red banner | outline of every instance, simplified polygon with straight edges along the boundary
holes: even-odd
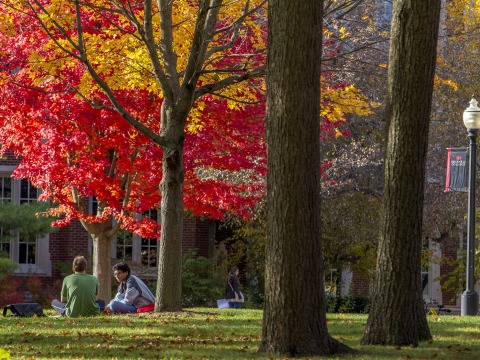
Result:
[[[445,191],[468,192],[467,183],[467,148],[447,148],[447,162],[446,183],[446,187]]]

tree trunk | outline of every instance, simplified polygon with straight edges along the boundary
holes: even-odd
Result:
[[[99,223],[87,223],[81,219],[81,224],[87,231],[92,238],[93,248],[93,256],[92,260],[93,266],[92,273],[99,279],[99,291],[98,298],[108,302],[112,297],[111,245],[111,240],[115,233],[112,229],[113,219],[110,217],[107,221]]]
[[[162,123],[161,134],[166,138],[169,145],[163,147],[162,169],[163,173],[160,186],[162,198],[161,205],[161,223],[162,227],[159,247],[158,270],[158,280],[156,294],[156,302],[155,311],[180,311],[182,307],[181,283],[182,275],[182,255],[183,221],[184,212],[183,201],[184,167],[183,157],[184,125],[188,111],[179,111],[178,107],[174,110],[164,102],[162,109]]]
[[[283,354],[287,356],[330,354],[339,350],[339,344],[329,337],[326,322],[322,244],[320,234],[320,184],[319,122],[321,34],[323,2],[314,0],[295,2],[288,0],[271,0],[269,4],[269,52],[267,78],[267,124],[268,158],[267,198],[267,231],[264,310],[261,351]]]
[[[92,234],[93,250],[93,275],[97,276],[99,283],[99,292],[98,297],[108,303],[112,297],[112,285],[111,281],[112,277],[111,266],[111,239],[102,233],[98,234]]]
[[[417,346],[419,341],[431,339],[424,309],[421,282],[422,229],[425,165],[436,53],[436,49],[440,7],[441,0],[399,0],[394,2],[389,60],[387,117],[388,123],[388,134],[385,164],[382,224],[380,237],[376,272],[374,281],[372,304],[364,336],[362,340],[362,344],[408,345]]]

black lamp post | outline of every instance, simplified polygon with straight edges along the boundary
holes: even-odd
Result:
[[[472,97],[469,108],[466,109],[463,114],[463,120],[466,127],[468,136],[470,140],[469,149],[469,180],[468,203],[468,217],[467,240],[466,284],[466,289],[461,296],[461,316],[473,315],[477,315],[478,311],[478,295],[474,288],[475,284],[475,193],[476,171],[476,142],[480,125],[480,109],[477,105],[478,102]]]

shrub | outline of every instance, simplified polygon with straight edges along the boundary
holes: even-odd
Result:
[[[4,257],[0,257],[0,283],[2,284],[0,287],[0,306],[4,306],[13,303],[23,302],[24,296],[24,292],[20,290],[21,282],[18,278],[13,278],[13,273],[18,265],[9,259]]]
[[[31,297],[29,301],[36,302],[45,307],[50,306],[52,300],[60,295],[61,284],[57,286],[57,282],[54,283],[53,286],[45,286],[40,277],[35,275],[33,275],[28,277],[24,283],[23,287],[28,291]]]
[[[14,272],[18,265],[14,262],[7,258],[2,256],[0,256],[0,278],[8,274],[12,274]]]
[[[3,307],[6,305],[14,303],[19,303],[23,302],[24,298],[24,292],[20,288],[21,284],[21,280],[12,276],[12,274],[7,274],[0,278],[0,282],[3,286],[0,286],[0,306]]]
[[[370,309],[371,299],[367,297],[356,297],[355,300],[355,307],[354,312],[357,313],[368,314]]]
[[[260,309],[263,307],[264,293],[263,288],[260,288],[258,283],[256,279],[249,279],[247,275],[247,286],[242,289],[241,290],[245,300],[244,307],[252,309]],[[263,285],[263,281],[261,284]]]
[[[209,259],[201,256],[197,257],[197,251],[193,249],[187,252],[184,256],[183,262],[182,285],[182,305],[186,307],[201,306],[212,306],[216,303],[216,299],[224,298],[225,277],[222,270],[216,268],[214,259]]]
[[[370,306],[370,299],[366,297],[356,297],[353,295],[348,295],[344,297],[337,297],[330,295],[326,295],[327,305],[327,313],[360,313],[365,314],[369,312]]]
[[[327,302],[326,308],[327,313],[335,313],[337,310],[338,301],[336,296],[328,294],[327,296],[326,294],[326,304]]]
[[[353,295],[347,295],[347,296],[339,298],[338,312],[343,313],[353,313],[355,309],[355,299]]]

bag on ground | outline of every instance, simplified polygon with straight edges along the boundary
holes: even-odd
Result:
[[[154,303],[150,303],[152,304],[149,304],[142,306],[138,308],[137,309],[137,313],[148,312],[154,311],[155,304]]]
[[[227,300],[225,299],[219,299],[218,301],[217,299],[217,304],[218,308],[222,309],[225,308],[229,308],[229,304]]]
[[[7,316],[6,315],[9,309],[13,316],[24,317],[29,317],[38,316],[36,317],[44,316],[43,310],[40,304],[36,303],[19,303],[17,304],[10,304],[5,306],[3,310],[3,316]]]

